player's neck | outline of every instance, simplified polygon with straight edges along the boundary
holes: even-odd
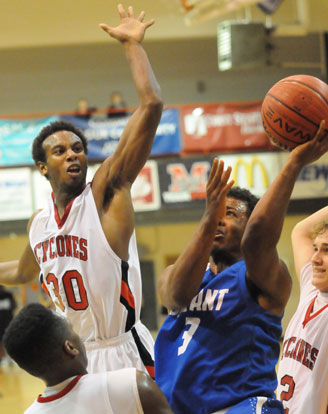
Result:
[[[58,385],[68,380],[73,377],[77,376],[78,375],[82,375],[87,374],[87,370],[85,369],[80,369],[82,368],[77,369],[76,367],[71,367],[71,368],[64,370],[61,372],[55,373],[48,377],[43,379],[46,385],[46,387],[53,387]]]
[[[54,197],[54,202],[57,208],[59,216],[60,216],[61,218],[64,213],[66,208],[74,198],[81,194],[85,187],[85,184],[82,185],[84,186],[80,186],[76,188],[72,189],[59,190],[53,189]]]

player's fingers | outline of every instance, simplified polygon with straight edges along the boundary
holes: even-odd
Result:
[[[102,23],[98,25],[103,29],[103,30],[109,34],[111,33],[112,29],[111,27],[106,24]]]
[[[141,23],[144,19],[145,15],[145,11],[141,11],[140,15],[139,15],[138,19]]]
[[[231,166],[228,166],[226,170],[223,173],[222,178],[221,180],[223,185],[225,186],[229,179],[231,174]]]
[[[151,26],[156,22],[154,21],[156,20],[152,19],[151,20],[145,23],[144,23],[146,28],[150,27]]]
[[[225,196],[226,196],[226,195],[232,187],[234,184],[234,180],[230,180],[225,186],[222,192],[222,195]]]
[[[214,176],[215,176],[218,166],[218,160],[216,157],[213,161],[212,165],[208,179],[208,183],[212,182]]]
[[[122,4],[118,4],[118,6],[117,6],[119,14],[121,18],[126,18],[127,16],[124,8]]]
[[[220,160],[215,171],[215,173],[210,183],[211,185],[211,190],[215,192],[220,191],[221,185],[220,187],[221,179],[224,167],[224,162],[221,160]]]
[[[133,18],[134,16],[133,8],[134,7],[130,6],[128,8],[128,17]]]
[[[322,120],[320,123],[320,125],[315,138],[317,138],[319,142],[323,141],[327,135],[327,131],[325,129],[326,124],[325,120]]]

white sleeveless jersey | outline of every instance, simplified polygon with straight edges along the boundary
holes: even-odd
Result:
[[[136,376],[136,370],[133,368],[123,369],[123,370],[78,376],[69,381],[64,388],[57,392],[48,396],[40,395],[29,408],[25,412],[25,414],[88,414],[92,413],[103,414],[143,414],[143,410],[141,404],[137,387]]]
[[[282,400],[287,414],[328,414],[328,330],[328,304],[311,313],[318,291],[312,284],[312,266],[310,262],[303,267],[300,275],[301,291],[300,303],[285,332],[278,372],[278,380],[277,397]]]
[[[94,200],[90,183],[82,193],[68,205],[62,218],[59,219],[52,195],[49,200],[48,206],[35,216],[31,226],[29,234],[30,244],[41,269],[41,282],[51,297],[59,313],[67,317],[71,322],[75,330],[84,342],[99,340],[104,340],[118,336],[127,331],[139,320],[142,296],[140,267],[138,258],[135,231],[131,238],[129,248],[129,262],[122,261],[113,251],[109,245],[103,231]]]

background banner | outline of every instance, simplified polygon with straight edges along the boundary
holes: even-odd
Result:
[[[81,119],[73,116],[61,116],[61,118],[70,121],[83,130],[88,140],[89,159],[101,160],[107,157],[114,152],[118,144],[123,131],[130,118],[130,115],[112,119],[102,118],[92,118],[88,120]],[[151,154],[153,156],[169,154],[177,154],[182,152],[179,125],[179,113],[177,109],[164,109],[161,120],[157,130]]]
[[[34,164],[31,153],[33,139],[37,136],[41,129],[49,123],[58,119],[57,115],[49,117],[37,119],[11,120],[0,120],[0,166],[14,166]]]
[[[251,103],[218,103],[199,105],[185,105],[181,107],[181,122],[183,138],[183,148],[186,153],[193,152],[203,152],[247,150],[272,149],[272,147],[262,125],[261,114],[261,102],[253,102]]]

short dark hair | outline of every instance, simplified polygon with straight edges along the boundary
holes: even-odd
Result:
[[[229,197],[245,202],[245,203],[247,207],[247,213],[248,217],[250,216],[255,206],[259,200],[259,198],[252,194],[249,190],[236,186],[231,188],[227,194],[227,197]]]
[[[62,355],[64,343],[68,336],[68,326],[64,318],[58,315],[53,311],[37,303],[33,303],[24,307],[11,322],[6,329],[3,339],[4,345],[10,357],[22,368],[31,374],[38,377],[43,378],[50,369],[60,362]]]
[[[84,148],[84,151],[87,155],[88,151],[88,144],[87,139],[81,129],[77,128],[73,123],[63,120],[59,120],[61,121],[56,121],[52,122],[48,125],[42,128],[38,135],[34,139],[32,147],[32,157],[36,166],[39,161],[46,162],[46,155],[44,149],[42,145],[45,139],[56,132],[61,131],[69,131],[73,133],[78,136],[81,140]]]

